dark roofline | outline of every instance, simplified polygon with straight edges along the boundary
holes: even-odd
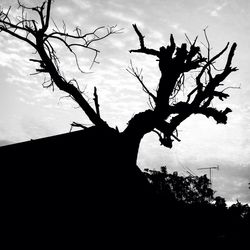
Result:
[[[0,149],[8,147],[9,148],[14,146],[14,147],[18,146],[17,147],[30,144],[37,144],[45,142],[53,141],[57,139],[63,139],[71,136],[75,137],[77,135],[82,134],[83,130],[78,130],[80,131],[76,131],[64,133],[50,136],[46,137],[39,138],[35,139],[31,139],[29,140],[16,143],[12,143],[7,145],[0,146]]]

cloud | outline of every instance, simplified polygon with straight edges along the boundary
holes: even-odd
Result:
[[[128,15],[126,15],[122,12],[115,11],[109,10],[105,10],[103,14],[108,17],[114,19],[118,21],[116,22],[121,22],[125,23],[129,25],[136,23],[140,28],[143,28],[144,26],[144,24],[140,21],[139,20],[137,17],[132,17]]]
[[[125,43],[122,41],[115,39],[117,40],[113,40],[112,42],[112,46],[117,47],[119,49],[124,48],[125,47]]]
[[[86,0],[82,1],[76,0],[72,0],[73,3],[78,7],[84,10],[89,9],[92,7],[92,6],[90,2]]]
[[[124,61],[116,58],[109,58],[109,61],[113,64],[114,64],[119,67],[123,67],[124,65]]]
[[[17,98],[19,99],[19,101],[28,105],[35,105],[35,102],[29,101],[26,99],[22,97]]]
[[[29,62],[29,58],[31,58],[31,55],[32,51],[28,45],[26,47],[25,43],[18,41],[8,36],[4,40],[0,41],[0,66],[3,67],[8,68],[11,70],[11,74],[17,76],[17,74],[20,79],[22,79],[28,75],[31,71],[31,66],[34,66]],[[33,69],[32,74],[34,71]]]
[[[185,29],[181,27],[179,23],[174,23],[168,26],[170,27],[176,31],[182,34],[185,34],[189,32]]]
[[[109,0],[108,3],[112,8],[124,9],[122,8],[124,8],[124,4],[116,2],[112,0]]]
[[[58,6],[54,9],[59,13],[57,14],[64,15],[72,14],[72,12],[73,10],[67,6],[60,5],[62,6]]]
[[[209,11],[210,15],[214,17],[218,17],[219,15],[219,11],[220,13],[222,9],[226,6],[227,6],[227,3],[226,2],[222,3],[224,4],[218,5],[211,10]]]
[[[6,67],[13,68],[13,62],[20,63],[22,61],[22,57],[20,55],[13,53],[7,53],[0,51],[0,58],[1,58],[0,62],[0,66]]]
[[[218,192],[217,196],[218,195],[225,197],[228,201],[235,202],[237,198],[240,201],[244,203],[249,203],[250,205],[250,193],[248,188],[248,184],[250,180],[250,164],[236,164],[229,162],[224,161],[221,165],[219,172],[215,174],[213,181],[215,188]]]

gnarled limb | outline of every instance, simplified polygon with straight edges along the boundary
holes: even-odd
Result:
[[[173,35],[170,36],[170,44],[166,47],[162,47],[158,50],[150,49],[145,46],[144,37],[136,25],[132,25],[139,39],[140,48],[136,50],[130,50],[130,52],[141,53],[158,57],[159,67],[161,74],[156,96],[153,97],[155,104],[155,108],[151,111],[142,112],[134,116],[123,133],[130,131],[131,134],[136,134],[136,131],[141,131],[141,137],[146,133],[153,131],[158,135],[162,145],[171,148],[173,139],[179,141],[179,137],[174,134],[180,124],[192,114],[201,114],[207,117],[211,117],[218,123],[227,124],[227,114],[232,111],[229,107],[222,111],[218,110],[210,105],[214,97],[218,97],[223,102],[230,94],[224,93],[225,89],[221,91],[217,89],[229,74],[230,74],[238,69],[231,66],[233,56],[236,49],[236,42],[231,46],[224,69],[219,73],[213,76],[212,69],[215,69],[215,61],[223,55],[229,47],[229,43],[217,54],[211,57],[211,48],[205,29],[204,32],[207,45],[207,56],[202,56],[200,47],[196,46],[197,37],[192,44],[188,38],[189,46],[184,43],[179,47],[175,43]],[[195,87],[188,93],[186,102],[177,102],[175,98],[179,93],[185,83],[185,73],[194,71],[193,70],[200,71],[194,79]],[[142,83],[142,78],[141,73],[137,75],[135,70],[129,71]],[[153,96],[149,90],[142,85],[145,92],[151,97]],[[205,77],[205,82],[202,81]]]

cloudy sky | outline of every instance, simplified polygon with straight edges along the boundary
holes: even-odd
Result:
[[[229,89],[230,98],[222,103],[213,103],[220,109],[230,107],[233,111],[229,116],[228,125],[217,125],[213,120],[198,116],[193,116],[182,124],[179,129],[180,143],[175,143],[171,151],[159,145],[158,139],[155,134],[146,135],[141,145],[138,162],[139,168],[158,168],[166,164],[170,172],[177,171],[181,174],[186,174],[190,170],[197,175],[208,174],[208,171],[197,170],[197,168],[220,166],[219,171],[213,171],[213,189],[220,195],[233,202],[237,200],[250,203],[250,191],[248,187],[250,176],[250,79],[249,71],[250,59],[250,1],[246,0],[107,0],[55,0],[53,5],[52,16],[58,27],[63,27],[62,20],[66,23],[69,31],[76,26],[81,27],[84,32],[88,32],[99,26],[108,25],[115,25],[123,29],[122,33],[115,35],[95,44],[95,48],[102,52],[97,56],[100,64],[96,64],[90,70],[91,60],[94,55],[86,51],[79,51],[80,63],[84,71],[93,73],[85,74],[80,74],[75,67],[73,58],[63,50],[59,45],[55,44],[65,76],[69,79],[73,77],[77,78],[91,103],[94,85],[98,88],[102,117],[112,126],[118,126],[120,130],[124,129],[128,120],[135,114],[148,108],[148,99],[137,81],[126,70],[132,58],[134,65],[143,69],[144,78],[145,82],[152,91],[156,89],[159,78],[159,73],[155,59],[144,55],[129,54],[128,50],[138,48],[138,39],[131,26],[135,22],[145,36],[146,45],[155,49],[168,44],[170,34],[173,33],[177,43],[185,42],[185,33],[192,40],[198,35],[200,46],[205,42],[203,31],[206,26],[213,53],[219,52],[227,42],[237,42],[238,45],[233,64],[240,69],[225,81],[225,87],[240,87],[240,89]],[[88,119],[74,103],[57,90],[43,89],[41,85],[45,76],[31,76],[37,66],[28,60],[35,57],[34,51],[24,43],[0,33],[0,145],[18,142],[68,132],[73,121],[89,125]],[[1,5],[5,8],[9,5],[13,5],[13,13],[15,13],[16,0],[0,0]],[[34,0],[36,4],[42,1]],[[222,60],[218,65],[224,65]]]

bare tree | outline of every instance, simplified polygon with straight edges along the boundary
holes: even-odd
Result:
[[[139,53],[155,57],[157,60],[161,74],[156,93],[149,90],[144,81],[141,71],[133,66],[132,62],[127,71],[137,78],[143,89],[149,97],[150,101],[150,108],[133,116],[125,130],[119,133],[121,140],[128,147],[126,153],[133,163],[136,163],[139,145],[144,135],[150,132],[155,132],[159,137],[161,144],[171,149],[174,140],[179,141],[177,129],[180,124],[192,114],[201,114],[207,117],[211,117],[218,123],[227,124],[227,115],[232,109],[219,110],[211,105],[213,99],[218,98],[222,101],[230,96],[225,92],[228,88],[221,88],[223,81],[233,72],[238,69],[231,66],[237,43],[233,43],[229,50],[224,68],[220,70],[216,69],[215,62],[229,49],[229,42],[217,55],[211,56],[211,47],[205,31],[204,32],[206,40],[206,56],[202,55],[200,47],[196,45],[197,38],[192,42],[187,38],[188,42],[182,44],[178,47],[175,42],[173,35],[170,36],[170,43],[167,47],[162,46],[159,50],[148,48],[145,44],[144,37],[136,25],[134,23],[133,27],[139,39],[139,49],[130,50],[131,53]],[[111,35],[120,32],[114,26],[108,27],[99,27],[92,32],[83,34],[81,29],[77,27],[72,33],[68,32],[65,24],[60,30],[54,22],[54,28],[50,28],[51,21],[50,15],[52,0],[45,0],[41,6],[31,7],[24,5],[18,0],[18,4],[21,11],[21,16],[13,18],[11,15],[11,7],[7,10],[1,10],[0,15],[0,31],[8,34],[27,43],[38,53],[40,59],[29,59],[41,65],[36,72],[50,75],[50,81],[44,84],[45,87],[52,87],[56,86],[61,90],[69,94],[79,105],[91,121],[97,127],[106,128],[110,128],[106,122],[100,117],[97,89],[94,90],[94,101],[95,107],[93,108],[84,97],[75,78],[67,81],[60,70],[59,60],[54,47],[51,41],[55,40],[59,42],[68,50],[72,53],[75,58],[77,67],[81,71],[78,61],[78,57],[74,50],[77,47],[94,51],[93,65],[96,61],[98,51],[93,45],[97,42]],[[186,101],[178,101],[177,97],[180,92],[185,86],[185,76],[192,73],[195,87],[186,94]],[[26,13],[30,11],[37,15],[37,19],[31,18]],[[80,126],[78,123],[73,125]]]

